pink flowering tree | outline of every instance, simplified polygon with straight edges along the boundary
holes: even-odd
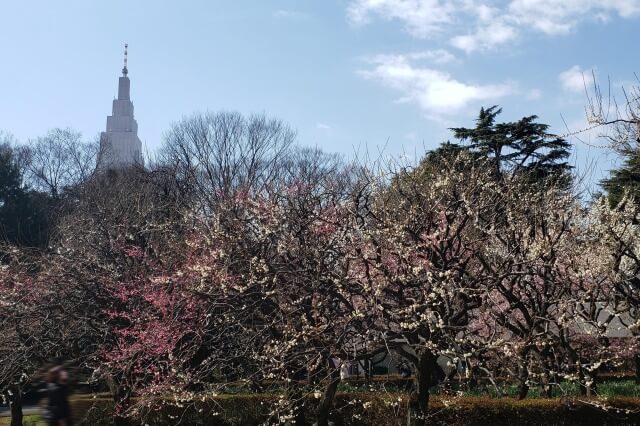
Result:
[[[338,360],[346,361],[355,357],[353,349],[362,321],[355,313],[354,285],[348,274],[350,260],[347,255],[352,220],[350,192],[342,183],[327,175],[316,181],[307,179],[290,181],[280,190],[253,197],[241,192],[229,202],[212,239],[222,244],[221,254],[225,257],[229,272],[236,278],[224,288],[225,297],[233,298],[241,310],[239,322],[246,333],[254,336],[250,364],[258,367],[252,376],[258,382],[273,381],[286,384],[284,405],[273,412],[281,419],[289,418],[297,424],[304,424],[304,395],[310,392],[320,396],[317,411],[318,424],[327,424],[332,401],[340,381]]]
[[[91,292],[70,277],[69,271],[60,268],[52,257],[4,246],[0,250],[0,343],[0,391],[4,400],[11,405],[12,425],[22,425],[22,394],[25,389],[34,389],[42,379],[44,371],[54,362],[62,359],[71,365],[82,367],[95,351],[101,339],[100,327],[86,321],[87,316],[82,314],[86,306],[85,301],[90,300]]]
[[[183,198],[177,193],[174,174],[170,169],[141,170],[131,169],[97,175],[77,189],[74,208],[60,219],[55,239],[52,243],[54,250],[50,261],[60,273],[50,279],[78,290],[73,299],[79,301],[70,312],[95,334],[88,347],[92,347],[92,356],[85,359],[84,366],[94,372],[93,378],[108,382],[118,408],[116,423],[126,424],[125,416],[119,415],[126,410],[131,392],[130,386],[136,380],[128,374],[133,372],[134,364],[105,364],[105,355],[123,338],[121,330],[128,326],[125,316],[135,300],[162,296],[151,291],[157,290],[149,280],[163,275],[160,271],[169,271],[184,258],[190,223],[184,215]],[[136,293],[136,283],[140,283],[142,294]]]
[[[37,281],[28,272],[28,258],[23,258],[24,254],[13,248],[9,247],[2,249],[3,254],[0,264],[0,326],[2,330],[0,337],[0,389],[4,403],[8,402],[11,409],[12,425],[22,425],[22,399],[23,389],[33,381],[38,370],[52,353],[42,346],[55,343],[48,339],[43,341],[39,338],[44,334],[46,325],[42,302],[50,296],[49,291],[41,287]]]
[[[278,388],[284,385],[283,405],[273,407],[273,416],[303,424],[305,394],[318,394],[317,418],[318,424],[327,424],[332,403],[339,381],[339,362],[365,356],[353,350],[362,329],[363,318],[355,314],[356,282],[349,276],[351,229],[355,221],[352,207],[356,185],[336,159],[315,151],[307,151],[304,156],[290,157],[279,182],[258,193],[242,188],[229,196],[218,196],[212,217],[202,217],[187,242],[186,256],[169,270],[147,255],[141,247],[131,245],[121,246],[122,255],[132,266],[127,279],[105,280],[101,286],[110,289],[113,304],[104,311],[112,325],[114,338],[104,356],[108,369],[124,372],[130,393],[153,395],[168,391],[192,400],[194,392],[221,392],[230,384],[239,384],[263,391],[273,384]]]

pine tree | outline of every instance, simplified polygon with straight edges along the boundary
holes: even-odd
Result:
[[[602,187],[607,191],[609,201],[612,206],[616,206],[627,193],[634,198],[636,203],[640,203],[640,153],[636,152],[629,155],[625,160],[623,164],[620,168],[611,171],[611,175],[608,179],[604,179],[601,183]]]
[[[14,151],[9,144],[0,144],[0,207],[14,200],[22,195],[24,191],[21,185],[22,179],[22,174],[15,156]]]
[[[525,173],[529,174],[535,182],[552,181],[566,186],[571,182],[570,173],[572,168],[568,163],[571,145],[564,139],[548,132],[549,125],[536,122],[538,117],[535,115],[524,117],[516,122],[496,123],[496,117],[503,111],[497,105],[486,109],[482,108],[477,119],[475,128],[452,128],[455,137],[463,142],[468,142],[467,149],[480,156],[488,159],[494,165],[496,176],[504,176],[510,174]]]
[[[29,190],[22,185],[23,172],[17,150],[8,143],[0,143],[0,240],[8,243],[31,247],[46,247],[48,240],[51,226],[49,216],[51,206],[50,198],[45,194]]]

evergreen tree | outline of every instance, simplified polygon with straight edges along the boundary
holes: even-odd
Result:
[[[612,206],[616,206],[622,199],[626,193],[634,197],[636,203],[640,203],[640,154],[637,152],[629,155],[625,160],[623,164],[620,168],[611,171],[611,175],[608,179],[604,179],[601,183],[603,187],[607,192],[609,201]]]
[[[2,143],[0,146],[0,207],[12,202],[23,194],[22,184],[22,173],[12,147],[7,143]]]
[[[567,186],[570,182],[570,172],[572,168],[567,161],[570,154],[570,144],[564,139],[548,132],[549,125],[536,122],[538,117],[535,115],[524,117],[516,122],[496,123],[496,117],[503,111],[497,105],[486,109],[481,109],[474,128],[452,128],[455,137],[464,142],[468,142],[467,148],[480,156],[485,157],[492,162],[497,176],[503,176],[510,173],[529,173],[536,182],[553,180]]]
[[[50,224],[49,212],[51,205],[51,200],[47,195],[34,191],[30,191],[22,185],[23,171],[17,150],[8,143],[1,143],[0,148],[0,241],[30,247],[46,247],[49,238]]]
[[[448,141],[443,143],[437,148],[427,153],[427,155],[422,159],[421,163],[425,165],[429,164],[435,166],[453,160],[460,155],[460,153],[468,150],[465,146]]]

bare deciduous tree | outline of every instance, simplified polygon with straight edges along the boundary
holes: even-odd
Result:
[[[97,143],[91,143],[83,142],[80,133],[69,128],[61,129],[50,130],[45,136],[29,141],[28,148],[28,177],[34,189],[48,193],[54,197],[59,197],[65,188],[77,185],[87,180],[95,171],[98,148]]]
[[[218,200],[242,190],[256,193],[264,190],[267,185],[275,179],[280,168],[280,161],[284,158],[295,139],[296,134],[290,127],[281,121],[267,118],[263,115],[245,117],[238,113],[208,113],[195,114],[176,123],[166,135],[159,161],[175,169],[185,191],[191,194],[201,209],[209,210],[213,208]]]

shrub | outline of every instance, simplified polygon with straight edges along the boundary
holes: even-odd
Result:
[[[617,425],[640,424],[640,400],[631,397],[599,398],[528,399],[521,401],[505,398],[501,399],[482,397],[447,397],[439,396],[432,399],[429,424],[456,425],[532,425],[545,424],[568,425]],[[136,413],[134,424],[166,426],[171,425],[256,426],[269,421],[269,414],[277,404],[278,396],[266,394],[246,394],[210,397],[187,402],[158,398],[145,401]],[[407,399],[405,395],[394,393],[353,392],[337,394],[331,417],[336,426],[389,426],[406,424]],[[112,423],[113,403],[107,399],[78,398],[72,401],[74,416],[83,425],[100,426]],[[312,423],[317,400],[310,395],[305,403],[307,418]]]

